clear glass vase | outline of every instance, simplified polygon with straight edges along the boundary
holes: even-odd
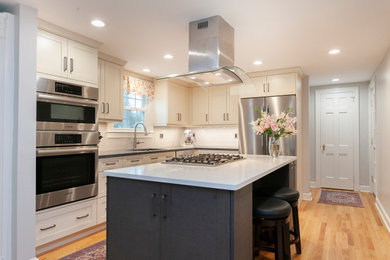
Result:
[[[275,138],[276,137],[269,137],[269,152],[270,156],[275,158],[279,156],[280,148],[280,140]]]

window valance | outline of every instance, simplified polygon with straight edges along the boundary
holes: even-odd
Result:
[[[124,89],[128,94],[132,93],[136,93],[138,95],[145,96],[149,99],[153,98],[155,94],[155,87],[153,82],[148,81],[132,77],[125,75],[124,78],[124,86],[123,84]]]

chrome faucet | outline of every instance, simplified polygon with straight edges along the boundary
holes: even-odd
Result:
[[[144,132],[146,137],[148,134],[146,127],[143,123],[139,122],[141,123],[137,123],[134,128],[134,135],[133,146],[133,150],[136,150],[137,144],[143,143],[141,142],[137,142],[137,138],[136,135],[137,131],[137,127],[138,125],[142,125],[144,128]]]

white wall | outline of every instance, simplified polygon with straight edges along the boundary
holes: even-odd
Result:
[[[376,120],[377,124],[376,129],[376,139],[377,173],[377,186],[378,190],[377,197],[381,204],[385,213],[390,214],[390,176],[389,172],[390,166],[390,149],[389,151],[390,139],[389,131],[390,127],[390,78],[390,50],[389,50],[375,73],[376,83]]]
[[[360,169],[359,178],[359,186],[370,186],[369,175],[368,136],[368,82],[360,82],[358,83],[353,83],[332,85],[311,87],[310,90],[310,116],[309,114],[310,122],[310,179],[312,183],[316,183],[316,144],[315,146],[316,139],[315,120],[316,122],[315,99],[315,91],[321,89],[331,89],[345,87],[359,87],[359,122],[360,126],[359,133],[359,171]]]
[[[9,159],[12,163],[11,170],[7,172],[8,176],[12,176],[11,182],[10,193],[12,200],[11,212],[7,213],[11,215],[9,226],[11,230],[11,234],[7,237],[10,255],[6,259],[23,260],[35,258],[35,151],[36,127],[35,123],[36,117],[36,102],[35,98],[36,92],[35,84],[36,78],[36,44],[37,22],[37,10],[23,5],[15,4],[0,4],[0,7],[16,16],[15,22],[15,64],[14,69],[15,73],[14,86],[9,86],[12,92],[14,106],[11,112],[14,116],[8,126],[12,128],[13,134],[9,134],[8,138],[12,139],[12,149],[7,152],[13,156]]]

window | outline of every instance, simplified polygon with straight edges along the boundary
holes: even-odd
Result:
[[[148,107],[148,99],[145,95],[141,96],[134,93],[129,94],[124,90],[123,96],[124,100],[124,115],[122,123],[114,123],[113,128],[116,129],[134,129],[135,125],[140,122],[145,124],[147,115]],[[142,127],[140,124],[136,129],[141,129]]]

